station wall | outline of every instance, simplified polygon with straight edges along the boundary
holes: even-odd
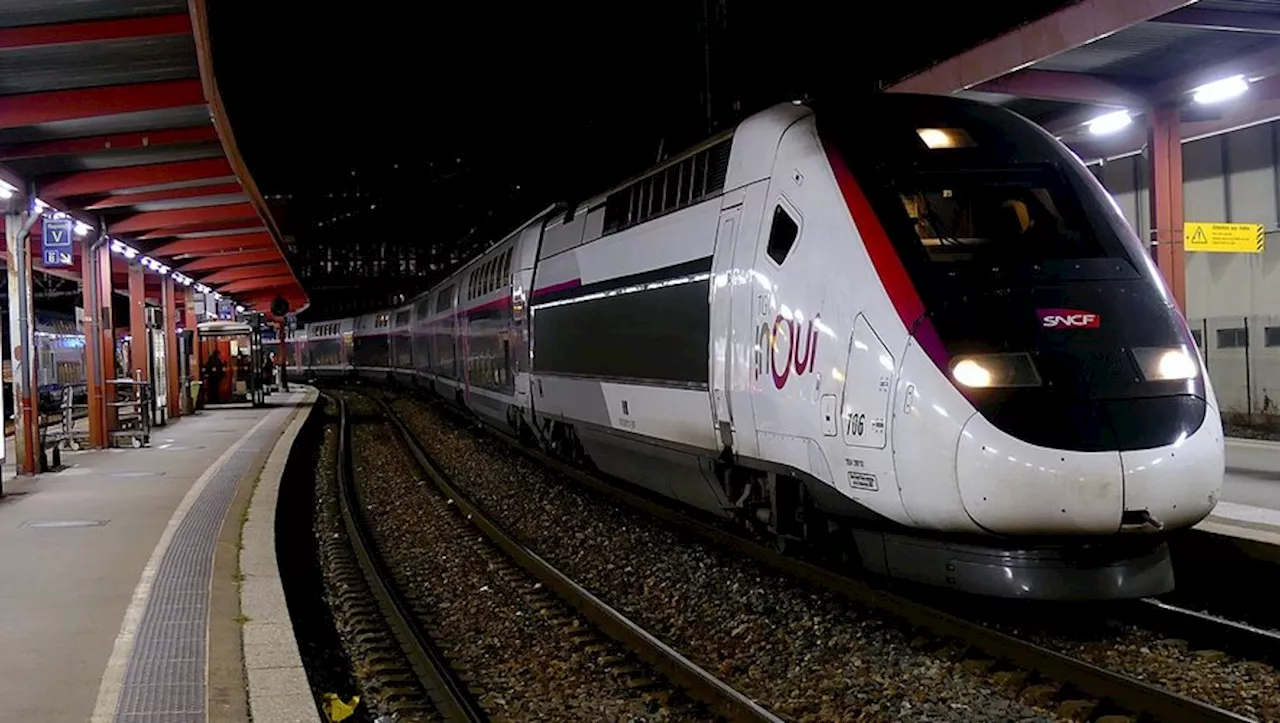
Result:
[[[1280,122],[1273,122],[1183,143],[1184,219],[1189,222],[1262,223],[1266,231],[1264,253],[1186,253],[1187,316],[1224,412],[1280,415],[1280,179]],[[1090,167],[1111,193],[1135,231],[1144,239],[1152,239],[1147,157],[1137,154]]]

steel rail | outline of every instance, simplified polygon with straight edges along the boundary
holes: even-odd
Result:
[[[534,552],[516,540],[465,495],[432,460],[419,441],[385,400],[380,400],[390,420],[421,467],[444,494],[487,536],[504,552],[609,636],[627,647],[716,713],[731,720],[782,723],[782,720],[748,697],[717,678],[576,583]]]
[[[483,723],[490,719],[470,694],[467,687],[449,664],[443,653],[421,626],[394,582],[380,556],[364,516],[359,510],[351,448],[351,427],[346,399],[335,397],[339,410],[339,436],[337,454],[339,504],[349,540],[359,565],[384,616],[399,642],[421,684],[446,720],[470,723]]]
[[[1233,620],[1167,603],[1155,598],[1144,598],[1135,602],[1135,606],[1129,609],[1128,616],[1133,624],[1147,628],[1157,628],[1171,637],[1181,637],[1240,655],[1261,659],[1274,666],[1280,665],[1280,633]]]

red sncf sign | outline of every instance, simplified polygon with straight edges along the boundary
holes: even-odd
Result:
[[[1039,309],[1037,313],[1043,328],[1050,329],[1093,329],[1100,327],[1101,319],[1097,313],[1075,309]]]

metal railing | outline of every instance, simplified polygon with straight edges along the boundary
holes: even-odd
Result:
[[[1252,315],[1192,318],[1188,320],[1224,417],[1229,421],[1280,425],[1280,315]]]

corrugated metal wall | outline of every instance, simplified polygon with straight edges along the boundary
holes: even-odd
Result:
[[[1280,414],[1280,164],[1280,122],[1273,122],[1183,144],[1185,221],[1263,223],[1266,229],[1266,248],[1263,254],[1187,253],[1187,313],[1224,411]],[[1124,214],[1141,238],[1152,238],[1146,156],[1132,156],[1092,167],[1100,180],[1112,192]]]

